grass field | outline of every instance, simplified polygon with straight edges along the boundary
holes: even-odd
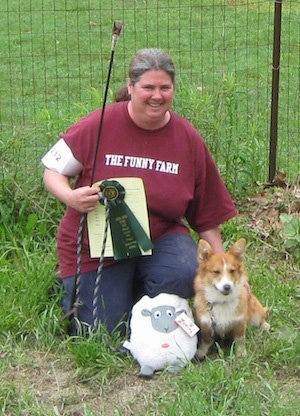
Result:
[[[159,46],[171,54],[177,66],[177,93],[174,108],[190,120],[202,133],[214,154],[226,183],[235,192],[256,180],[266,181],[268,174],[274,1],[249,1],[213,0],[202,0],[201,4],[195,0],[171,0],[144,2],[131,0],[105,1],[90,0],[81,2],[70,0],[63,5],[53,0],[26,0],[21,2],[13,0],[0,5],[1,74],[0,99],[1,140],[3,144],[2,152],[4,159],[19,151],[26,168],[25,174],[33,180],[39,172],[39,158],[62,131],[73,121],[101,104],[110,55],[112,22],[118,18],[125,23],[117,48],[111,87],[112,93],[125,82],[129,62],[136,49],[149,46]],[[289,182],[294,182],[299,169],[300,153],[298,144],[300,125],[300,96],[292,92],[299,90],[299,20],[300,6],[296,0],[283,4],[282,28],[280,110],[279,118],[278,169],[287,173]],[[14,175],[13,166],[7,166],[8,173]]]
[[[160,415],[252,415],[293,416],[299,414],[298,401],[300,390],[299,370],[300,358],[299,281],[300,271],[293,257],[283,248],[281,235],[275,227],[268,237],[262,235],[262,230],[269,231],[265,220],[263,228],[253,227],[250,210],[228,224],[222,229],[226,246],[242,235],[248,239],[247,266],[253,291],[270,310],[269,321],[272,327],[269,334],[255,329],[249,329],[247,336],[248,357],[237,360],[232,351],[226,349],[213,354],[203,363],[192,363],[177,375],[158,373],[150,382],[138,378],[139,368],[131,356],[113,350],[107,346],[119,348],[122,340],[102,334],[103,343],[96,336],[88,339],[67,337],[64,332],[65,323],[58,302],[60,296],[53,283],[55,266],[54,239],[49,236],[49,223],[40,218],[32,229],[25,217],[20,216],[18,220],[24,227],[14,226],[6,221],[1,225],[2,253],[0,260],[1,274],[1,329],[0,370],[2,375],[0,383],[0,408],[3,415],[36,415],[40,416],[55,415]]]
[[[289,189],[254,186],[255,181],[265,181],[268,162],[268,140],[270,71],[272,35],[273,1],[222,0],[197,0],[99,1],[9,0],[0,4],[1,75],[0,92],[0,156],[1,160],[0,229],[0,373],[0,414],[8,416],[137,416],[141,415],[154,416],[292,416],[299,415],[300,375],[300,259],[299,184]],[[39,159],[61,131],[76,119],[101,104],[109,54],[111,26],[114,19],[124,20],[124,29],[118,44],[110,95],[111,100],[115,89],[124,82],[129,59],[136,49],[146,46],[159,46],[169,51],[174,58],[178,69],[175,109],[191,120],[203,134],[214,154],[224,178],[236,201],[240,215],[222,228],[225,247],[244,235],[248,241],[246,263],[253,291],[270,310],[271,333],[250,329],[247,335],[248,357],[238,360],[230,349],[216,351],[203,363],[192,363],[175,376],[163,371],[147,382],[138,377],[139,368],[130,355],[116,351],[123,340],[101,333],[102,342],[95,336],[88,339],[67,337],[59,303],[60,295],[54,279],[56,271],[55,235],[64,207],[48,195],[42,186]],[[279,167],[287,170],[291,181],[299,171],[299,94],[294,94],[299,88],[299,27],[300,6],[297,1],[284,2],[284,17],[282,84]],[[286,222],[280,221],[280,214],[286,214]]]

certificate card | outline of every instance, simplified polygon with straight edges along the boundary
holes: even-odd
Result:
[[[120,183],[125,189],[125,194],[124,201],[128,206],[137,219],[150,240],[149,222],[147,206],[145,192],[142,178],[131,178],[125,177],[123,178],[115,178],[109,179]],[[104,237],[106,217],[105,208],[103,204],[99,203],[96,208],[96,209],[88,213],[87,220],[88,233],[90,249],[90,255],[92,258],[101,256],[103,241]],[[108,232],[104,255],[106,257],[114,257],[113,245],[112,242],[110,226],[108,226]],[[152,250],[144,251],[140,248],[142,255],[148,255],[152,254]],[[100,181],[93,184],[93,186],[97,186],[101,185],[101,181]]]

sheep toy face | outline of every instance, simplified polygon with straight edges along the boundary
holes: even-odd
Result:
[[[176,311],[174,306],[167,305],[161,305],[163,306],[156,307],[151,310],[145,309],[141,312],[143,316],[150,316],[151,320],[152,328],[159,332],[165,333],[169,333],[177,329],[178,326],[175,320],[177,316],[186,311],[182,309],[177,311]]]
[[[140,377],[151,378],[155,371],[166,369],[172,372],[176,372],[180,368],[184,367],[195,355],[197,347],[197,335],[192,335],[185,332],[176,322],[177,318],[183,313],[193,322],[193,315],[186,299],[182,299],[176,295],[164,294],[164,293],[152,298],[144,296],[134,305],[130,322],[130,331],[131,329],[130,341],[124,342],[124,347],[128,349],[140,365]]]

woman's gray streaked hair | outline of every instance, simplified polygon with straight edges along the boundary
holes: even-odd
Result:
[[[169,55],[160,49],[154,48],[146,48],[138,51],[133,58],[130,63],[128,75],[131,82],[134,85],[146,71],[153,70],[162,70],[166,72],[170,76],[174,85],[175,79],[175,67],[173,62]]]

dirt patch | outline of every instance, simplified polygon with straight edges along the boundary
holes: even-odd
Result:
[[[294,371],[289,370],[287,373],[286,369],[276,373],[276,379],[277,377],[280,381],[281,379],[280,388],[280,396],[283,401],[287,402],[288,398],[292,396],[295,397],[299,397],[300,395],[300,368],[295,368]]]
[[[98,382],[92,380],[84,381],[78,381],[76,370],[71,362],[65,361],[52,354],[30,351],[22,364],[13,366],[9,379],[15,385],[20,396],[30,395],[42,410],[50,414],[56,414],[70,416],[83,416],[92,412],[97,415],[116,416],[118,411],[123,415],[130,416],[145,415],[145,408],[149,407],[149,403],[153,403],[152,415],[155,415],[155,402],[158,396],[162,395],[161,384],[157,378],[150,380],[143,380],[138,377],[138,367],[135,374],[124,373],[100,386]]]
[[[86,402],[91,410],[95,410],[99,408],[101,404],[99,396],[88,387],[73,380],[74,369],[70,363],[59,360],[54,355],[47,353],[33,352],[31,351],[27,357],[26,362],[21,365],[16,366],[12,374],[12,380],[22,396],[29,393],[33,396],[40,407],[48,410],[52,409],[58,411],[60,414],[78,416],[83,415],[83,410]]]
[[[241,202],[242,210],[249,220],[249,228],[255,231],[263,238],[267,238],[275,233],[277,235],[281,233],[283,227],[283,223],[280,219],[280,214],[286,214],[297,217],[300,217],[300,185],[294,186],[289,186],[283,182],[281,186],[271,186],[263,185],[258,188],[256,194]]]
[[[102,416],[142,416],[149,415],[156,416],[160,414],[158,409],[160,401],[163,401],[166,395],[176,397],[176,382],[173,388],[168,375],[160,374],[150,380],[143,380],[138,377],[138,368],[129,369],[128,373],[124,373],[100,386],[98,381],[78,381],[76,374],[76,369],[71,363],[58,358],[54,354],[28,351],[26,363],[13,367],[11,373],[11,379],[22,397],[30,395],[34,400],[35,406],[43,411],[45,415],[76,416],[84,416],[88,414],[96,414]],[[296,398],[300,393],[300,378],[299,369],[292,372],[284,370],[276,373],[276,379],[281,380],[279,387],[279,394],[285,403],[292,394]],[[168,387],[167,392],[164,386],[168,379]]]
[[[290,264],[300,265],[300,184],[293,186],[288,185],[281,180],[281,186],[270,184],[261,185],[256,187],[256,192],[253,196],[244,198],[238,201],[237,205],[240,212],[240,217],[244,219],[245,228],[246,227],[257,235],[260,240],[264,242],[264,247],[268,256],[276,262],[278,259],[286,259],[290,260]]]

